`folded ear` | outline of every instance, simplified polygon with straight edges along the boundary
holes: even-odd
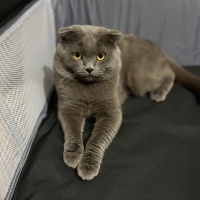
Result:
[[[110,29],[107,34],[109,40],[113,43],[120,39],[122,35],[123,34],[119,31],[118,30]]]
[[[77,35],[76,31],[74,30],[70,27],[61,27],[58,31],[58,33],[61,39],[61,42],[65,42],[67,43],[72,42],[76,39]]]

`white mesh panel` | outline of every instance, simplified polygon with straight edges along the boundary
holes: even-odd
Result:
[[[1,183],[0,190],[0,199],[3,200],[8,189],[11,181],[19,162],[22,155],[22,152],[19,147],[16,141],[15,142],[15,138],[12,137],[12,134],[9,128],[5,123],[5,122],[1,115],[0,118],[0,136],[1,140],[0,145],[0,170],[1,168],[0,175],[0,185]]]
[[[52,70],[52,62],[55,49],[55,31],[53,11],[52,10],[50,1],[43,0],[36,3],[28,10],[7,30],[0,37],[0,199],[4,199],[8,191],[27,144],[30,138],[39,116],[46,102],[49,93],[53,85]]]

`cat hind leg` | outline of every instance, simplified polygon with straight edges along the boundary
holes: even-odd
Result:
[[[156,90],[150,91],[150,96],[151,100],[158,102],[161,102],[165,100],[168,94],[171,90],[173,86],[174,82],[174,75],[171,76],[163,79],[163,82],[160,87],[159,86]]]

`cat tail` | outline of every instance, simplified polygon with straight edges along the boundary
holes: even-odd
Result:
[[[171,59],[169,59],[170,67],[175,74],[175,81],[179,84],[195,93],[198,95],[200,95],[200,76],[198,76],[190,72],[184,68],[180,66],[174,61]]]

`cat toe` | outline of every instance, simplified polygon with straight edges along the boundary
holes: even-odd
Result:
[[[151,92],[150,95],[151,100],[158,102],[161,102],[165,100],[166,98],[166,94],[157,92]]]
[[[78,174],[82,180],[92,180],[94,177],[98,175],[100,168],[100,164],[98,163],[93,164],[85,162],[80,162],[77,169]]]
[[[63,155],[63,159],[67,166],[74,168],[76,168],[82,157],[83,153],[83,148],[79,148],[75,149],[65,148],[64,151]]]

